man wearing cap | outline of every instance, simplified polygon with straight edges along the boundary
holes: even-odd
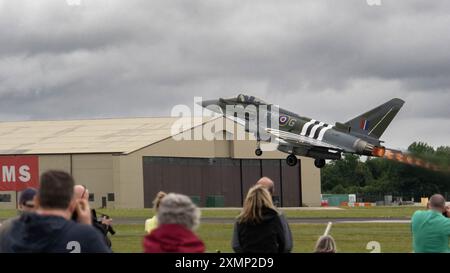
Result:
[[[34,198],[37,192],[37,190],[33,188],[28,188],[23,191],[22,192],[20,196],[18,206],[19,214],[35,212],[36,210],[35,201],[34,203]],[[17,219],[17,218],[18,217],[7,220],[5,225],[8,225],[13,221]],[[5,227],[2,228],[4,229],[0,229],[0,237],[3,236],[3,232],[5,229]],[[2,225],[2,223],[0,223],[0,228]]]
[[[74,181],[70,174],[60,171],[47,171],[40,176],[40,187],[35,199],[37,210],[33,213],[23,213],[18,217],[4,223],[0,229],[0,253],[95,253],[110,253],[111,251],[107,246],[100,233],[91,226],[91,217],[89,205],[85,200],[76,200],[73,193]],[[70,220],[74,210],[78,215],[79,223]]]
[[[37,192],[37,190],[33,188],[27,188],[21,193],[18,206],[21,213],[24,212],[34,212],[36,209],[35,205],[34,198]]]

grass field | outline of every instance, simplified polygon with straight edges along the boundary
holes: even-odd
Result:
[[[409,224],[383,223],[338,223],[333,225],[331,233],[336,240],[339,252],[351,252],[366,253],[372,251],[365,248],[370,241],[380,242],[381,252],[411,252],[411,234]],[[414,211],[424,208],[418,207],[374,207],[370,208],[351,208],[339,210],[299,210],[287,209],[282,212],[289,218],[372,218],[376,219],[385,218],[410,218]],[[202,223],[197,233],[206,244],[207,252],[215,252],[219,250],[223,252],[233,252],[230,245],[233,225],[229,223],[222,224],[208,223]],[[117,225],[117,234],[112,237],[114,252],[142,252],[142,240],[144,235],[143,225]],[[294,240],[294,252],[311,252],[317,239],[324,231],[326,224],[290,224]],[[100,210],[104,213],[117,218],[146,218],[153,214],[151,210],[124,210]],[[240,209],[202,209],[202,217],[213,218],[235,218],[238,214]]]
[[[365,248],[370,241],[380,242],[381,252],[411,252],[411,236],[409,224],[383,223],[334,223],[331,233],[336,241],[339,252],[371,252]],[[109,209],[97,211],[110,215],[114,219],[136,219],[143,224],[114,224],[116,235],[112,236],[113,248],[114,252],[142,252],[142,240],[144,235],[143,225],[145,219],[154,215],[151,209]],[[288,218],[372,218],[377,219],[402,218],[406,219],[410,218],[414,211],[423,208],[419,207],[398,207],[349,208],[338,210],[327,210],[281,209]],[[219,250],[223,252],[232,252],[230,243],[232,235],[233,220],[239,213],[240,209],[202,209],[202,218],[227,218],[226,223],[202,223],[197,233],[206,244],[207,252],[215,252]],[[317,239],[324,231],[326,224],[290,223],[294,241],[294,252],[311,252]],[[0,220],[17,215],[16,210],[0,210]]]
[[[379,206],[381,207],[368,207],[346,208],[339,210],[320,210],[288,209],[281,209],[286,217],[291,218],[410,218],[414,211],[424,208],[420,207],[414,206],[395,206],[385,207]],[[104,210],[97,210],[114,218],[147,218],[153,215],[153,209],[108,209]],[[235,218],[241,210],[237,208],[235,209],[202,209],[202,217],[209,218]]]
[[[410,218],[414,211],[423,208],[415,206],[401,206],[383,207],[370,207],[348,208],[340,210],[312,210],[296,209],[280,209],[289,218]],[[114,218],[140,218],[144,219],[153,216],[153,209],[98,209],[97,211],[108,215]],[[211,218],[235,218],[239,213],[241,209],[237,208],[235,209],[202,209],[202,217]],[[5,219],[17,215],[17,211],[10,209],[0,209],[0,219]]]
[[[411,234],[408,224],[369,224],[365,223],[357,224],[343,224],[334,224],[330,234],[335,238],[339,252],[356,252],[360,253],[371,252],[365,248],[370,241],[376,241],[380,243],[381,248],[381,252],[411,252]],[[214,224],[206,223],[201,225],[197,233],[206,244],[207,252],[215,252],[219,250],[222,252],[232,252],[231,245],[232,230],[233,224]],[[116,252],[142,252],[142,241],[144,234],[142,225],[120,225],[116,227],[117,234],[112,236],[113,250]],[[293,252],[312,252],[315,243],[317,239],[323,232],[326,226],[325,224],[290,224],[294,240],[294,248]]]

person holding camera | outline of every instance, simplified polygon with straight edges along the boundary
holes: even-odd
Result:
[[[111,248],[112,243],[108,236],[108,232],[112,235],[116,234],[112,226],[112,219],[106,215],[102,215],[100,221],[97,217],[97,213],[95,209],[91,209],[91,222],[93,227],[99,231],[100,231],[108,247]],[[84,200],[88,203],[89,197],[89,190],[83,185],[75,185],[74,190],[74,195],[77,200]],[[75,221],[78,221],[76,212],[71,219]]]
[[[91,215],[88,203],[84,200],[78,200],[74,198],[74,180],[68,173],[60,171],[47,171],[40,176],[40,187],[35,197],[36,212],[27,212],[23,213],[19,216],[4,223],[0,229],[0,253],[110,253],[111,251],[107,246],[102,237],[91,225]],[[78,215],[78,223],[70,220],[72,215],[76,211]]]
[[[419,210],[414,213],[411,219],[411,227],[413,238],[413,251],[417,253],[437,253],[450,252],[449,246],[450,226],[450,207],[446,205],[445,199],[441,194],[436,194],[431,196],[427,205],[427,210]]]

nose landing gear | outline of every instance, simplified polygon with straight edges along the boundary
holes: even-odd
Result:
[[[261,156],[263,153],[263,152],[260,147],[260,143],[261,142],[257,141],[257,147],[255,151],[255,155],[257,156]]]

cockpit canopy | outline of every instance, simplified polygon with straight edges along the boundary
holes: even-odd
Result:
[[[237,102],[249,104],[262,105],[267,105],[268,103],[256,97],[242,94],[239,94],[237,97]]]

